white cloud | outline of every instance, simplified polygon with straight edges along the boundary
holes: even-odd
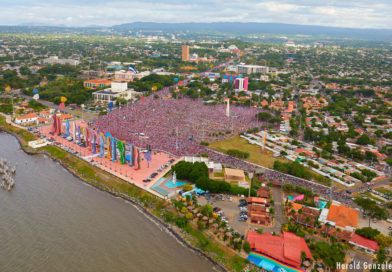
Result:
[[[376,4],[371,0],[332,0],[328,1],[310,0],[283,0],[279,1],[265,0],[237,0],[233,1],[217,0],[190,0],[186,1],[180,0],[101,0],[29,0],[1,0],[0,19],[0,24],[17,24],[30,23],[46,25],[54,23],[72,26],[99,25],[111,25],[139,21],[166,22],[207,22],[228,21],[251,22],[277,22],[299,24],[326,25],[343,27],[392,28],[392,3],[388,0],[378,0]]]

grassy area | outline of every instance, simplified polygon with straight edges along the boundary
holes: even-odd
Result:
[[[288,162],[288,160],[284,158],[280,157],[273,157],[273,152],[266,150],[266,152],[262,152],[260,146],[248,143],[246,139],[244,139],[239,136],[236,136],[222,141],[218,141],[210,144],[209,147],[218,151],[225,152],[229,149],[236,149],[240,150],[244,152],[248,152],[250,156],[246,160],[257,164],[266,167],[273,169],[273,163],[277,160],[284,162]],[[322,182],[319,182],[317,178],[321,178],[321,175],[309,169],[309,170],[316,179],[315,181],[325,185],[329,185]]]
[[[218,141],[210,144],[209,147],[222,152],[225,152],[230,149],[236,149],[240,150],[244,152],[248,152],[250,156],[246,160],[260,165],[269,168],[273,168],[273,164],[275,160],[285,161],[286,162],[287,160],[280,157],[277,158],[273,157],[273,153],[267,150],[264,152],[261,151],[261,147],[257,145],[250,144],[244,139],[239,136],[236,136],[222,141]]]
[[[363,194],[361,195],[365,195],[369,198],[373,200],[378,201],[382,203],[385,203],[385,200],[380,197],[380,198],[372,194],[372,193],[368,191]]]
[[[214,258],[218,260],[224,264],[229,270],[242,271],[248,261],[235,254],[224,246],[217,242],[208,238],[205,234],[195,228],[195,227],[189,226],[185,229],[193,238],[192,244],[203,250],[214,254]]]
[[[392,191],[387,189],[383,187],[379,187],[381,188],[375,188],[375,190],[379,192],[384,194],[388,194],[392,195]]]
[[[36,140],[37,138],[35,135],[26,130],[15,127],[6,123],[6,119],[4,116],[0,115],[0,127],[2,127],[7,131],[16,135],[17,135],[22,144],[22,146],[26,146],[29,141]]]
[[[224,177],[224,173],[223,172],[221,173],[214,173],[214,177]]]

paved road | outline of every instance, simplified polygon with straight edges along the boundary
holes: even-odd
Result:
[[[373,262],[372,258],[368,256],[363,253],[360,253],[352,250],[348,250],[347,253],[351,260],[351,262],[353,266],[352,268],[347,269],[347,272],[357,272],[364,271],[364,263],[365,263],[369,264]]]
[[[60,111],[68,113],[88,121],[96,117],[98,115],[91,113],[87,112],[77,109],[73,110],[69,108],[65,108]],[[55,108],[53,109],[59,110],[59,106],[49,101],[39,99],[36,101],[50,108]],[[30,96],[20,93],[19,96],[20,96],[27,100],[31,100],[34,99]]]

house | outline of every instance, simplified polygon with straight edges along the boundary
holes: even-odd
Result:
[[[359,235],[355,233],[352,233],[351,239],[348,242],[353,245],[370,253],[374,254],[379,248],[379,246],[377,242],[366,238]]]
[[[264,187],[260,187],[257,192],[257,196],[263,198],[268,198],[269,196],[269,188],[265,186]]]
[[[70,114],[63,114],[59,116],[60,120],[63,121],[68,119],[72,119],[74,117]]]
[[[264,225],[268,225],[269,223],[269,214],[267,213],[259,213],[255,214],[254,213],[250,214],[250,219],[251,223],[259,224]]]
[[[255,197],[248,197],[247,199],[247,203],[251,205],[253,204],[260,205],[268,205],[269,201],[269,200],[265,198]]]
[[[253,231],[249,231],[247,236],[247,240],[250,244],[251,248],[255,251],[268,256],[279,262],[282,262],[289,265],[299,268],[301,267],[301,255],[304,251],[307,259],[312,259],[312,256],[304,238],[298,236],[293,233],[283,231],[281,236],[276,236],[272,235],[268,232],[263,234],[259,234]]]
[[[291,212],[290,217],[293,220],[297,223],[305,226],[313,228],[314,227],[320,213],[318,209],[302,205],[294,202],[290,202],[292,206],[291,210],[296,212]]]
[[[17,124],[25,124],[35,122],[39,119],[39,116],[37,114],[33,113],[29,113],[29,114],[22,116],[16,117],[14,121]]]
[[[336,228],[323,225],[320,231],[320,232],[329,236],[332,236],[341,241],[347,242],[348,243],[360,249],[364,250],[369,253],[374,254],[379,248],[379,246],[377,242],[361,236],[353,232],[352,232],[345,230],[337,230]]]
[[[332,225],[332,226],[339,227],[346,230],[353,231],[357,228],[358,224],[358,211],[349,207],[343,205],[331,204],[331,205],[328,211],[328,214],[325,219],[321,217],[324,222],[324,223],[328,223]],[[325,211],[324,214],[326,213]]]

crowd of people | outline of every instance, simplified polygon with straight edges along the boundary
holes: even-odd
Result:
[[[253,107],[242,107],[230,104],[230,116],[226,116],[226,104],[210,105],[205,105],[202,100],[195,100],[188,98],[170,99],[170,88],[165,88],[156,93],[158,98],[151,95],[131,104],[113,110],[109,113],[94,120],[90,125],[98,131],[109,132],[116,138],[143,148],[148,146],[154,150],[164,151],[177,156],[198,156],[202,154],[208,154],[210,160],[221,163],[227,167],[239,168],[251,173],[259,168],[264,172],[263,179],[276,181],[306,188],[323,197],[329,198],[331,188],[299,178],[269,169],[262,168],[257,165],[211,149],[200,144],[203,142],[211,142],[224,139],[245,132],[250,128],[261,127],[256,115],[260,110]],[[338,192],[332,192],[333,199],[343,202],[348,202],[347,196]]]
[[[162,97],[166,93],[164,89],[160,94],[162,98],[155,98],[151,96],[142,99],[135,103],[124,106],[113,110],[105,116],[101,116],[92,122],[92,126],[98,131],[109,132],[116,138],[135,144],[137,146],[144,147],[148,145],[153,149],[162,150],[178,156],[197,156],[204,152],[201,142],[211,142],[225,139],[234,135],[245,132],[251,128],[258,127],[259,123],[256,117],[259,110],[253,107],[242,107],[234,105],[230,105],[230,116],[226,116],[226,105],[222,104],[214,105],[205,105],[202,100],[194,100],[186,97],[179,99],[166,99]]]
[[[348,204],[352,201],[345,192],[340,192],[333,190],[333,188],[329,187],[313,182],[293,176],[284,173],[269,169],[265,169],[263,174],[262,179],[268,181],[273,181],[278,182],[282,184],[290,184],[294,186],[299,186],[305,188],[322,197],[329,200],[330,195],[335,200],[344,203]],[[332,190],[332,194],[331,194],[331,190]]]

